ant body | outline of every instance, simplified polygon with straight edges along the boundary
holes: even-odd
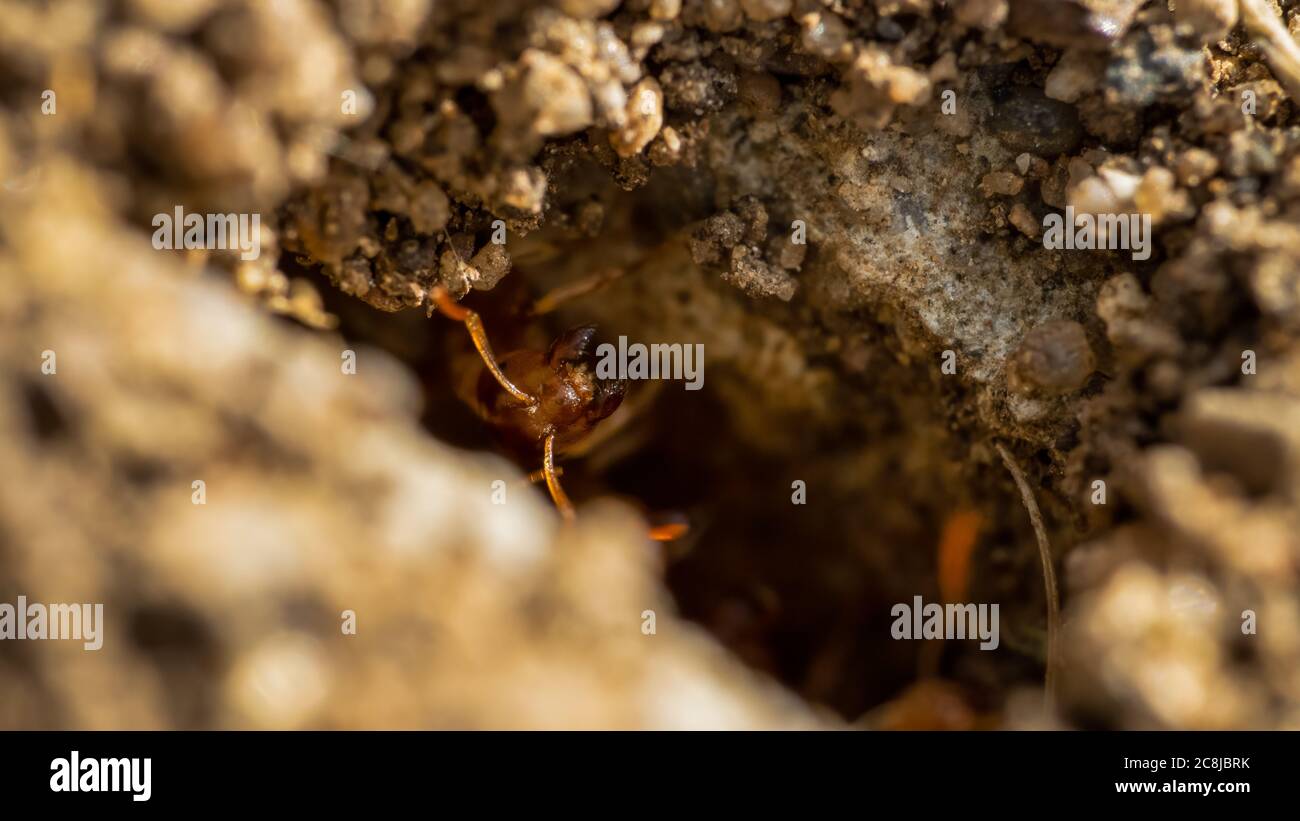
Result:
[[[588,324],[560,334],[545,353],[528,349],[515,350],[497,359],[492,350],[481,319],[476,312],[458,304],[442,286],[436,286],[432,295],[435,307],[446,317],[464,323],[484,366],[476,382],[474,408],[514,452],[542,456],[542,474],[556,507],[565,519],[574,518],[574,507],[561,486],[556,461],[557,452],[584,439],[598,423],[618,409],[626,392],[625,380],[598,379],[594,374],[594,353],[592,349],[596,328]]]
[[[498,356],[493,352],[480,314],[456,301],[443,285],[436,285],[431,292],[431,306],[449,319],[464,324],[482,365],[459,393],[508,449],[524,459],[541,459],[542,468],[529,479],[543,479],[555,506],[565,520],[575,519],[575,508],[559,482],[562,469],[556,464],[559,453],[581,444],[601,421],[611,416],[621,405],[629,387],[624,379],[599,378],[595,374],[595,325],[582,325],[558,335],[545,352],[525,347]],[[623,272],[616,270],[599,274],[585,281],[549,294],[533,304],[529,313],[534,316],[550,312],[564,300],[598,288]],[[667,522],[650,527],[649,537],[657,541],[672,541],[689,529],[679,517],[671,517]]]

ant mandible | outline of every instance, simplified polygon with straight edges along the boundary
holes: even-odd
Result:
[[[495,356],[479,313],[458,303],[442,284],[431,288],[431,305],[446,317],[465,326],[484,367],[476,383],[476,411],[515,451],[536,456],[539,451],[542,459],[541,476],[558,511],[567,522],[575,519],[575,507],[560,484],[557,454],[581,441],[602,421],[618,410],[628,389],[625,379],[598,378],[595,373],[595,325],[585,325],[566,331],[556,338],[545,352],[524,348]],[[581,284],[546,296],[533,305],[533,315],[549,312],[562,300],[593,289],[620,275],[621,271],[602,273]],[[657,541],[670,541],[684,534],[686,527],[680,520],[650,527],[650,537]]]

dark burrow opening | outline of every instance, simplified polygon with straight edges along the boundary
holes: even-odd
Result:
[[[730,306],[795,339],[804,368],[817,374],[815,396],[786,396],[753,387],[763,371],[733,352],[708,359],[703,390],[687,391],[680,382],[632,387],[633,420],[586,456],[565,461],[564,485],[577,504],[612,494],[648,511],[685,513],[693,526],[689,536],[666,547],[665,581],[683,615],[703,627],[747,665],[770,675],[810,702],[870,726],[951,725],[938,704],[903,711],[888,708],[924,678],[941,678],[956,698],[966,727],[999,710],[1017,686],[1041,687],[1046,654],[1043,582],[1024,508],[1011,479],[972,421],[971,400],[959,384],[938,381],[932,370],[894,354],[896,331],[871,310],[839,317],[810,309],[801,293],[788,305],[764,305],[696,269],[684,280],[665,281],[656,254],[679,275],[682,260],[664,247],[709,212],[708,197],[696,197],[696,210],[681,207],[683,190],[700,184],[661,174],[635,193],[620,192],[594,174],[556,187],[571,194],[557,209],[599,201],[606,217],[595,236],[581,236],[569,225],[509,240],[514,269],[493,292],[472,293],[465,302],[481,312],[494,347],[504,351],[520,320],[500,315],[512,289],[537,295],[602,264],[626,264],[638,270],[540,320],[545,340],[570,326],[595,321],[602,341],[663,339],[683,331],[675,312],[705,299]],[[426,390],[423,423],[433,437],[466,450],[494,450],[490,432],[453,393],[449,351],[462,345],[463,327],[419,309],[385,314],[335,290],[326,280],[285,257],[284,269],[313,276],[349,343],[380,347],[411,367]],[[971,560],[967,601],[1000,604],[1000,646],[983,652],[976,641],[932,642],[893,639],[894,604],[939,601],[938,548],[945,524],[961,511],[978,513],[980,524]],[[850,340],[855,351],[849,356],[830,339]]]

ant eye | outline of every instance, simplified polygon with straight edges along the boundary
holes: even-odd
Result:
[[[547,361],[553,368],[565,362],[580,362],[586,359],[590,355],[596,332],[596,325],[584,325],[567,331],[556,338],[547,354]]]
[[[627,385],[625,380],[620,379],[616,380],[603,380],[598,383],[598,392],[595,405],[595,419],[603,419],[613,414],[621,404],[626,393]]]

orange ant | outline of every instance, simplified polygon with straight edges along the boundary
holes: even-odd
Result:
[[[559,481],[562,470],[557,464],[557,454],[585,439],[598,423],[612,415],[621,405],[628,388],[624,379],[598,378],[595,374],[595,325],[583,325],[564,332],[553,341],[546,352],[523,348],[497,357],[493,352],[480,314],[458,303],[440,283],[431,290],[431,305],[447,318],[464,324],[484,367],[473,386],[473,408],[512,451],[543,460],[540,475],[530,474],[530,480],[543,479],[556,508],[567,522],[575,518],[575,508]],[[594,289],[619,276],[621,271],[603,272],[589,279],[551,293],[534,303],[530,313],[537,315],[551,311],[562,301]],[[656,541],[670,541],[684,535],[688,527],[678,519],[651,527],[649,536]]]

